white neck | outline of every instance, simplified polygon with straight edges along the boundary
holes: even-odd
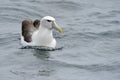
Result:
[[[37,32],[33,34],[33,42],[35,45],[42,46],[46,46],[51,47],[49,45],[51,44],[54,38],[53,37],[52,30],[47,29],[46,27],[40,26],[38,31]]]
[[[52,36],[52,30],[50,30],[42,26],[40,26],[38,31],[41,35],[43,33],[44,34],[48,34],[45,36],[50,35]]]

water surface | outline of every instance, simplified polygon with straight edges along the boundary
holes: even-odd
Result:
[[[120,0],[56,0],[4,0],[0,0],[0,46],[0,80],[119,80],[120,78],[120,23]],[[19,40],[20,36],[21,24],[22,20],[29,18],[34,20],[35,19],[40,19],[47,14],[56,18],[56,22],[63,28],[63,34],[60,34],[54,31],[54,35],[57,41],[57,47],[65,47],[61,50],[49,51],[43,51],[31,49],[20,49],[21,45]]]

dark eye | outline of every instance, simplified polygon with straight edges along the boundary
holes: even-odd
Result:
[[[51,20],[46,20],[49,22],[51,22]]]

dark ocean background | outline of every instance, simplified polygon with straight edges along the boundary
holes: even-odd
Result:
[[[120,80],[120,0],[0,0],[0,80]],[[29,18],[33,20],[36,19],[40,19],[46,15],[52,16],[56,18],[56,22],[63,28],[63,32],[64,33],[60,34],[54,30],[54,35],[57,41],[57,47],[63,47],[63,50],[47,51],[43,51],[31,49],[21,49],[20,41],[21,25],[22,20]]]

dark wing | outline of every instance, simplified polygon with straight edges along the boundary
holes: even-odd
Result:
[[[24,41],[29,42],[33,41],[32,40],[32,36],[33,32],[37,30],[39,28],[40,24],[40,20],[36,19],[33,23],[33,21],[29,19],[27,20],[22,21],[22,36],[24,37]]]
[[[32,40],[31,36],[32,38],[32,35],[33,31],[34,33],[34,28],[32,20],[25,20],[23,21],[22,22],[22,36],[24,37],[24,41],[29,42],[33,41]]]
[[[34,26],[37,30],[39,28],[40,24],[40,20],[36,19],[33,23]]]

